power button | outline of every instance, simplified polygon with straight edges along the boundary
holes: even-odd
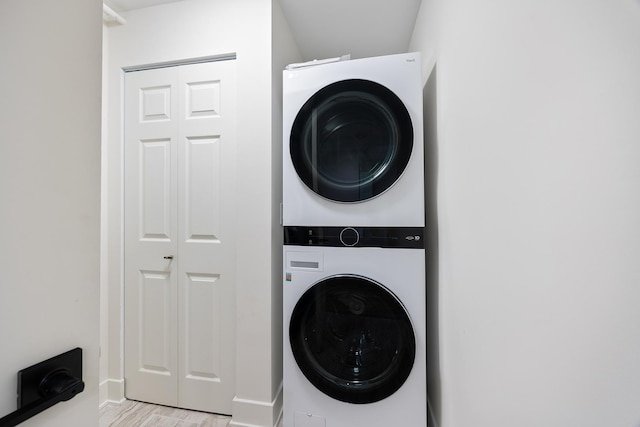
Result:
[[[348,247],[354,246],[358,244],[360,238],[359,234],[357,230],[351,227],[348,227],[343,229],[340,233],[340,239],[341,243],[345,246],[350,246]]]

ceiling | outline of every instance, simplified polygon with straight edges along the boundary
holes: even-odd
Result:
[[[421,0],[280,0],[285,15],[304,58],[308,60],[339,56],[350,53],[355,58],[407,52]]]
[[[286,18],[289,23],[302,55],[305,60],[329,58],[350,54],[352,58],[357,58],[407,52],[421,0],[279,0]],[[105,3],[116,11],[121,12],[185,0],[105,0]]]
[[[124,12],[137,9],[175,2],[184,0],[107,0],[103,2],[118,12]]]

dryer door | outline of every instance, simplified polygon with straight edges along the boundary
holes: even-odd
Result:
[[[401,387],[411,372],[415,356],[415,336],[409,317],[402,303],[385,287],[369,279],[360,276],[346,275],[327,278],[314,285],[302,295],[293,311],[289,328],[289,336],[294,357],[302,372],[313,385],[325,394],[341,401],[361,404],[379,401],[391,395]]]
[[[377,83],[368,80],[352,79],[337,82],[327,86],[314,94],[298,112],[290,133],[290,153],[294,167],[299,177],[309,188],[322,197],[339,202],[358,202],[377,196],[394,184],[402,174],[410,159],[413,145],[413,128],[410,116],[402,101],[389,89]]]

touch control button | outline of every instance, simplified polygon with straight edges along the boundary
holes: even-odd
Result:
[[[359,241],[359,234],[357,230],[351,227],[343,229],[340,233],[340,240],[343,245],[348,246],[355,246]]]

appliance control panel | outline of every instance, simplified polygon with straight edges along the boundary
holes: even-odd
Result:
[[[413,249],[424,249],[424,227],[320,227],[286,226],[284,230],[284,245],[309,246],[354,247],[408,248]]]

